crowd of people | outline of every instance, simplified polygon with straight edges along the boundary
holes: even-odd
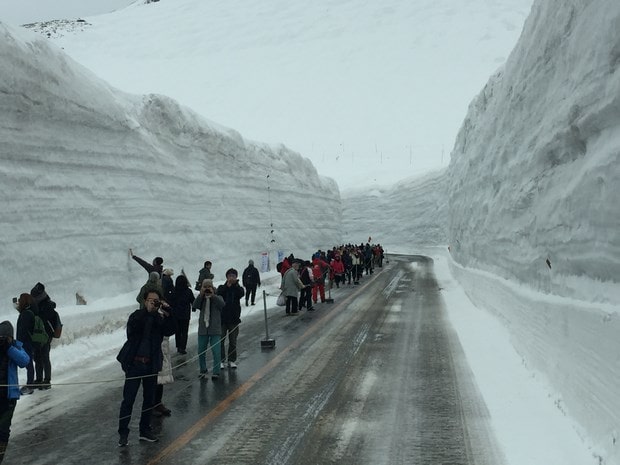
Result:
[[[314,303],[326,301],[326,282],[328,291],[334,286],[339,289],[341,285],[358,285],[362,276],[372,274],[375,267],[383,267],[384,250],[380,244],[372,245],[368,243],[359,246],[350,244],[334,247],[326,252],[319,250],[312,255],[311,260],[305,260],[297,258],[292,254],[276,266],[282,277],[281,287],[286,315],[298,315],[300,310],[305,307],[307,311],[314,311]]]
[[[122,399],[119,414],[119,447],[127,446],[129,438],[129,426],[135,401],[141,385],[143,398],[139,426],[139,440],[149,442],[158,441],[151,429],[151,415],[169,416],[172,412],[163,404],[164,385],[173,382],[170,346],[170,337],[174,335],[177,353],[187,355],[188,334],[192,312],[198,313],[198,376],[202,381],[208,379],[207,352],[212,352],[211,380],[218,381],[222,369],[237,369],[237,342],[241,320],[241,302],[244,297],[245,306],[256,305],[256,291],[261,285],[261,275],[251,259],[241,275],[241,283],[236,268],[227,269],[225,282],[215,288],[211,261],[205,261],[194,286],[195,294],[183,270],[173,281],[174,270],[163,267],[163,257],[155,257],[150,263],[135,255],[129,248],[129,255],[146,270],[149,276],[137,295],[138,308],[129,316],[126,327],[127,339],[117,357],[125,374]],[[63,327],[54,303],[47,294],[43,283],[38,283],[29,291],[12,300],[19,313],[16,336],[9,321],[0,323],[0,464],[8,443],[11,421],[16,401],[20,396],[51,388],[52,370],[50,351],[52,339],[60,337]],[[326,284],[328,291],[334,286],[357,284],[363,275],[373,273],[374,268],[383,264],[383,248],[379,245],[349,244],[314,253],[310,260],[302,260],[291,254],[276,266],[281,278],[281,287],[286,315],[298,315],[300,310],[314,311],[316,303],[326,301]],[[26,384],[19,388],[17,367],[26,368]]]

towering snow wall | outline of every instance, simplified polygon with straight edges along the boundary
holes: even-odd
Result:
[[[310,161],[282,146],[273,147],[244,140],[237,132],[213,124],[172,100],[160,95],[135,96],[118,92],[36,34],[14,29],[0,23],[0,192],[2,196],[0,229],[2,274],[0,293],[6,299],[28,290],[39,280],[54,290],[54,296],[61,304],[71,300],[76,291],[93,298],[130,291],[143,283],[146,276],[128,257],[128,247],[149,261],[157,254],[185,267],[192,279],[207,257],[217,262],[223,273],[227,263],[239,266],[269,250],[274,258],[276,250],[310,253],[314,249],[340,242],[341,207],[338,187],[332,180],[319,177]]]
[[[474,301],[496,312],[514,336],[513,342],[529,366],[544,373],[558,393],[559,402],[586,430],[600,448],[607,463],[619,463],[620,400],[615,389],[620,383],[617,355],[620,351],[620,294],[620,90],[620,3],[616,0],[540,0],[535,3],[519,41],[502,71],[493,76],[471,105],[455,144],[449,169],[449,241],[456,265],[456,274]],[[506,289],[512,281],[542,292],[536,297]],[[517,306],[490,300],[485,290],[491,286],[499,290],[492,294],[521,303]]]
[[[458,136],[451,158],[449,190],[450,213],[449,236],[455,260],[461,264],[485,269],[548,291],[548,258],[552,268],[552,292],[586,300],[609,300],[609,286],[618,283],[620,274],[620,210],[618,203],[620,170],[620,3],[612,0],[577,0],[569,2],[555,0],[536,2],[519,42],[503,70],[493,77],[472,104]],[[585,279],[592,281],[587,295],[580,295],[581,287],[572,284]]]
[[[419,177],[408,178],[390,187],[346,191],[342,193],[343,217],[343,236],[345,241],[358,244],[366,241],[370,235],[373,242],[381,244],[389,252],[410,251],[414,245],[444,245],[448,242],[446,236],[448,216],[446,189],[447,176],[445,169]]]

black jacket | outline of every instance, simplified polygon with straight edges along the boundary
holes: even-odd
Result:
[[[175,330],[175,323],[173,317],[165,317],[158,313],[149,313],[146,308],[142,308],[133,312],[129,317],[127,324],[127,340],[117,358],[125,372],[133,364],[141,343],[147,322],[150,320],[151,324],[151,328],[149,344],[149,359],[150,373],[157,373],[162,370],[163,358],[161,347],[164,336],[170,336],[174,334]]]
[[[249,265],[243,272],[242,276],[242,280],[243,286],[247,288],[251,288],[257,286],[261,284],[260,277],[258,270],[254,265]]]
[[[174,295],[172,305],[173,311],[173,315],[178,319],[191,319],[191,311],[192,305],[195,299],[194,293],[187,287],[179,288],[181,289],[175,287]]]
[[[225,303],[224,307],[221,312],[221,318],[222,324],[239,324],[240,322],[241,307],[240,300],[245,294],[245,290],[237,283],[232,286],[228,286],[225,284],[219,286],[216,293],[223,298]]]
[[[55,329],[62,326],[59,315],[55,309],[57,304],[46,295],[44,299],[35,304],[33,311],[36,314],[42,319],[45,324],[45,329],[51,339],[54,335]]]
[[[34,330],[34,314],[29,307],[22,310],[19,315],[17,322],[16,329],[16,340],[21,341],[25,349],[31,353],[32,347],[32,342],[31,335]]]

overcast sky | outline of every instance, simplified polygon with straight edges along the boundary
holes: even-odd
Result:
[[[0,0],[0,21],[15,25],[19,25],[32,22],[54,19],[70,18],[94,15],[105,13],[124,7],[132,3],[137,0]]]

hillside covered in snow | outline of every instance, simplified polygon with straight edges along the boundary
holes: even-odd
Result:
[[[248,141],[236,132],[212,123],[167,97],[159,95],[129,95],[115,89],[78,64],[41,35],[0,24],[0,193],[2,197],[0,235],[3,239],[0,258],[6,272],[0,282],[0,295],[15,296],[41,281],[54,288],[58,303],[73,302],[76,291],[90,299],[127,292],[143,283],[143,275],[128,255],[128,247],[149,261],[156,255],[165,257],[165,265],[194,275],[206,259],[242,268],[251,257],[258,263],[262,252],[271,252],[271,260],[275,262],[277,249],[309,253],[319,247],[340,242],[340,194],[334,181],[319,176],[311,162],[281,145],[274,146]]]

